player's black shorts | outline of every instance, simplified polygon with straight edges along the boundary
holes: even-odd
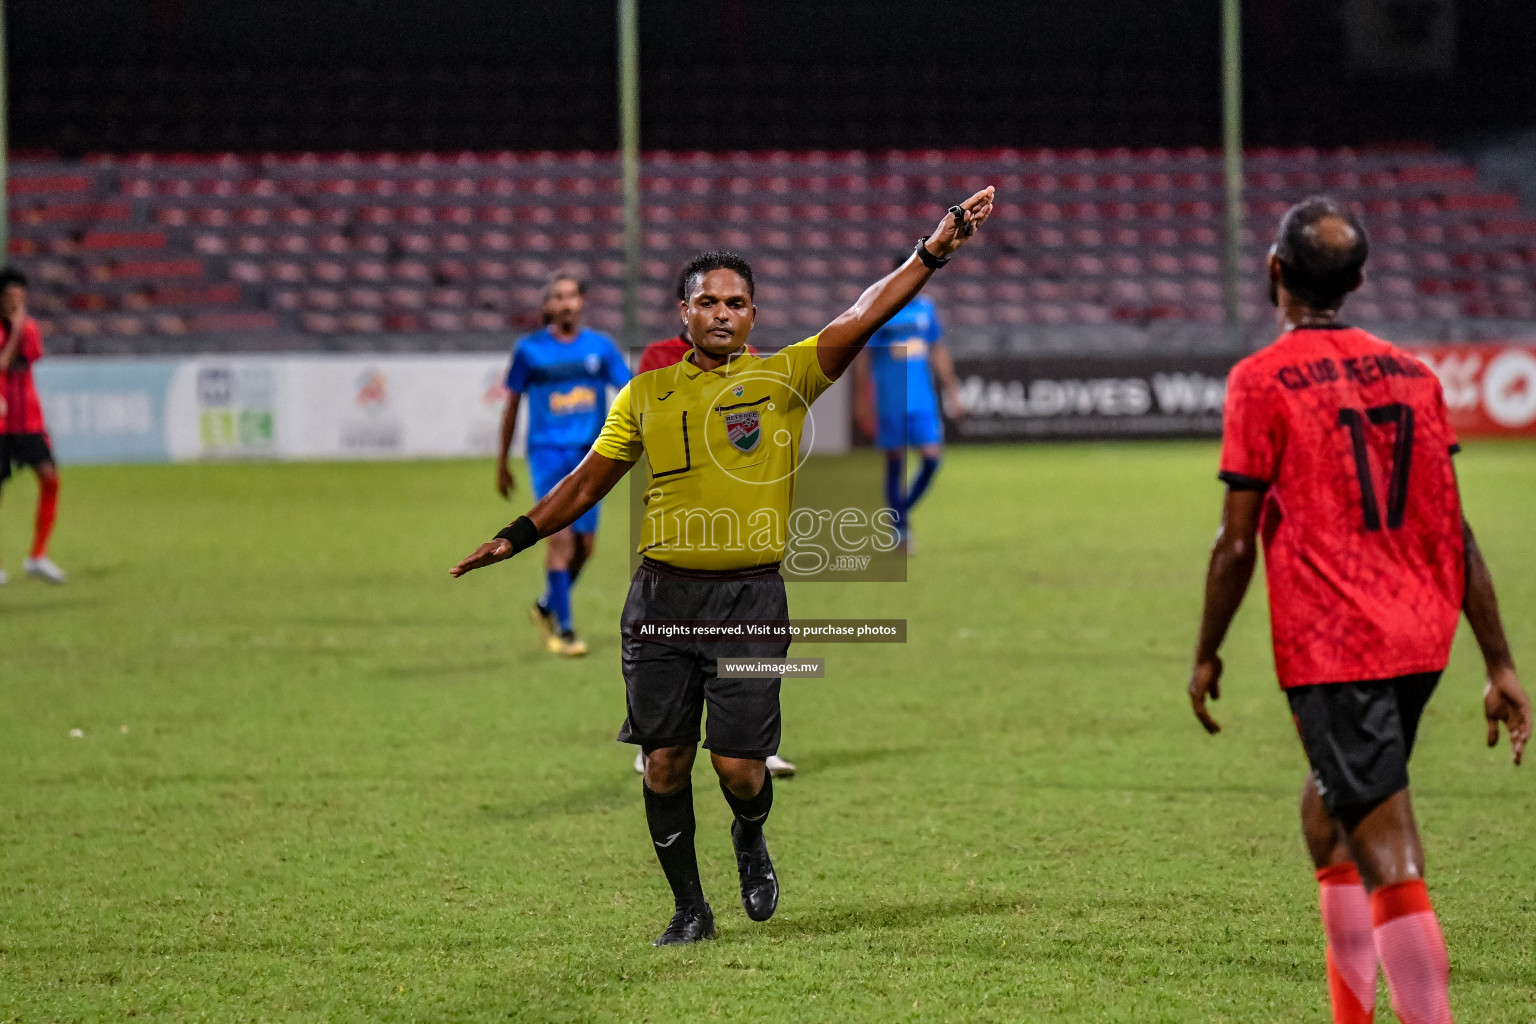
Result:
[[[704,747],[721,756],[761,760],[777,752],[781,733],[779,678],[718,678],[714,659],[718,657],[783,658],[790,644],[787,639],[704,641],[677,638],[653,641],[636,637],[634,626],[641,622],[677,621],[718,623],[746,620],[785,622],[788,617],[786,589],[777,565],[715,573],[676,569],[645,559],[633,578],[622,616],[622,665],[627,697],[627,717],[617,739],[639,745],[646,750],[699,743],[701,714],[708,708]]]
[[[1408,761],[1414,745],[1421,716],[1442,674],[1437,671],[1383,680],[1307,685],[1285,691],[1323,802],[1330,815],[1352,808],[1372,806],[1408,785]]]
[[[46,433],[0,433],[0,484],[11,475],[13,467],[34,467],[54,460]]]

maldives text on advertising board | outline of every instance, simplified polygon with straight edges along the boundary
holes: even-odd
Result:
[[[964,412],[951,425],[955,440],[1008,440],[1085,438],[1219,437],[1227,375],[1235,360],[1232,356],[1169,353],[1114,356],[1090,355],[1049,355],[956,359]],[[1409,349],[1441,378],[1454,428],[1461,437],[1536,436],[1536,344],[1507,343],[1413,347]]]

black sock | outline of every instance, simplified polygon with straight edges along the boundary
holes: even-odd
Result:
[[[695,818],[691,783],[670,794],[658,794],[642,783],[647,820],[655,852],[673,891],[676,907],[705,903],[695,852]]]
[[[736,796],[721,781],[721,789],[739,824],[741,840],[746,843],[755,842],[762,833],[763,826],[772,807],[773,795],[772,777],[765,768],[763,786],[756,795],[748,799],[742,799]]]

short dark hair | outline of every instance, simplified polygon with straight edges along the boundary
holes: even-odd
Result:
[[[0,290],[13,285],[25,288],[29,286],[28,278],[21,270],[10,266],[0,267]]]
[[[1357,283],[1369,252],[1369,241],[1364,225],[1357,215],[1326,196],[1314,196],[1292,206],[1283,217],[1278,230],[1274,251],[1280,263],[1285,287],[1304,302],[1317,309],[1336,309]],[[1341,220],[1353,231],[1353,244],[1340,245],[1327,243],[1315,229],[1319,223],[1330,218]]]
[[[577,286],[579,295],[585,296],[586,286],[584,279],[574,271],[563,270],[554,272],[547,277],[544,290],[544,294],[546,298],[553,289],[555,285],[562,281],[573,281]]]
[[[755,298],[755,287],[751,267],[745,259],[733,253],[721,251],[704,252],[695,257],[685,266],[679,279],[679,301],[686,301],[695,279],[711,271],[722,269],[733,271],[742,277],[746,283],[749,295]]]

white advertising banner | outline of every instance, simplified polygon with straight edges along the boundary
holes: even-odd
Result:
[[[358,460],[489,456],[494,451],[507,394],[503,384],[509,357],[495,354],[400,355],[200,356],[175,360],[52,358],[39,364],[36,377],[57,452],[65,463],[189,461],[203,459]],[[838,385],[817,403],[816,453],[847,451],[849,440],[847,385]],[[522,453],[526,410],[521,412],[513,450]]]
[[[52,359],[38,368],[38,381],[61,460],[74,463],[251,458],[307,460],[461,457],[490,455],[495,448],[505,396],[506,355],[457,354],[396,356],[204,356],[152,364],[114,359]],[[96,424],[73,412],[102,405],[106,395],[122,406],[121,391],[146,410],[133,421],[138,434],[151,434],[132,444],[83,429]]]

